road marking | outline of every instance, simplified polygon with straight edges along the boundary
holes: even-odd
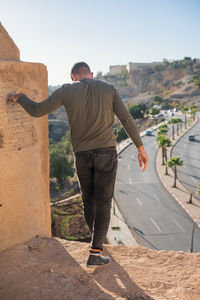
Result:
[[[129,179],[129,184],[132,184],[133,183],[130,177]]]
[[[177,228],[178,226],[180,230],[181,229],[184,233],[184,230],[182,226],[173,218],[172,219],[177,226]]]
[[[157,229],[157,230],[161,232],[161,230],[159,226],[157,224],[152,217],[150,219],[153,224]]]
[[[154,193],[153,195],[158,202],[160,202],[160,200]]]
[[[194,182],[197,183],[197,181],[192,177],[191,177]]]
[[[136,198],[140,206],[143,206],[141,200],[138,198]]]
[[[128,166],[128,170],[130,170],[130,163]]]

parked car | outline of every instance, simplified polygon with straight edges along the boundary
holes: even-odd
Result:
[[[151,136],[152,135],[152,131],[150,130],[146,130],[146,134],[147,136]]]
[[[193,134],[189,135],[189,141],[195,141],[195,136],[196,135]]]

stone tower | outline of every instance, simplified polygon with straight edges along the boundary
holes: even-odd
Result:
[[[36,101],[40,101],[46,98],[48,91],[47,70],[45,65],[37,63],[20,62],[20,54],[19,50],[0,22],[0,251],[1,251],[17,243],[24,242],[38,234],[41,237],[51,237],[51,223],[49,193],[49,169],[48,146],[48,117],[34,118],[27,114],[19,104],[8,104],[6,100],[8,93],[14,92],[27,94],[32,99]]]

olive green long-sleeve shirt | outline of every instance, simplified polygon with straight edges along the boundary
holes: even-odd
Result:
[[[49,97],[45,100],[39,103],[31,100],[25,94],[19,97],[18,102],[28,113],[34,117],[40,117],[54,111],[63,104],[66,110],[71,131],[72,144],[74,152],[108,147],[112,146],[116,146],[116,143],[112,127],[114,120],[114,113],[121,122],[127,133],[137,147],[143,145],[134,120],[128,111],[121,98],[113,85],[103,81],[85,78],[72,84],[65,84],[59,88]]]

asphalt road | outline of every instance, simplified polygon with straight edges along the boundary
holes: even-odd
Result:
[[[119,159],[117,176],[115,188],[115,199],[123,216],[137,241],[141,245],[158,250],[179,250],[191,252],[191,246],[194,252],[200,252],[200,230],[195,224],[188,214],[184,210],[173,198],[164,187],[160,181],[156,169],[156,156],[157,152],[156,141],[156,132],[151,136],[144,136],[142,139],[149,157],[150,162],[146,172],[142,173],[138,165],[137,156],[137,151],[134,145],[131,145],[121,153],[121,159]],[[192,244],[192,233],[195,225],[194,237]]]
[[[184,163],[183,167],[178,167],[178,178],[181,182],[186,188],[189,191],[196,193],[197,189],[197,185],[200,184],[200,122],[198,119],[198,123],[185,134],[177,143],[174,148],[172,152],[172,156],[180,156]],[[191,134],[195,134],[195,141],[189,141],[189,135]],[[196,199],[200,200],[200,195],[194,195]],[[199,120],[200,118],[200,114],[197,114],[198,118]]]

